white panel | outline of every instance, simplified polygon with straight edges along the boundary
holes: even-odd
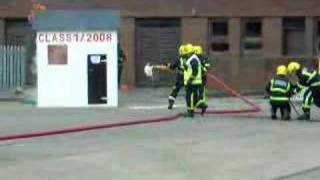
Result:
[[[38,75],[38,107],[83,107],[88,106],[88,91],[87,68],[87,54],[107,54],[107,89],[108,103],[101,106],[111,106],[116,107],[118,104],[117,63],[117,32],[44,32],[38,32],[37,35],[37,54],[36,52]],[[64,44],[68,46],[68,65],[48,65],[48,54],[47,45],[62,45]],[[96,33],[100,35],[103,34],[109,34],[111,39],[106,40],[102,37],[101,41],[93,38],[89,36]],[[88,40],[92,40],[89,43]]]

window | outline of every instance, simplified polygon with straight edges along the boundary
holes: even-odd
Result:
[[[211,49],[214,51],[226,51],[230,48],[229,47],[228,43],[220,42],[221,43],[217,42],[213,42],[211,45]]]
[[[289,18],[283,18],[283,55],[289,56],[300,55],[304,55],[305,53],[305,18],[303,17],[291,17]]]
[[[212,25],[212,34],[216,36],[227,36],[228,34],[228,25],[226,20],[223,21],[223,20],[219,22],[217,19],[217,22],[213,22]]]
[[[217,53],[221,52],[225,52],[229,50],[228,33],[228,23],[227,19],[223,18],[214,18],[211,23],[210,26],[210,48],[212,52]]]
[[[261,37],[262,31],[261,24],[261,20],[254,20],[252,21],[248,20],[245,25],[246,25],[245,31],[245,35],[249,37]]]
[[[262,47],[262,23],[261,19],[255,18],[247,18],[242,21],[242,27],[241,25],[242,33],[242,39],[241,37],[242,43],[242,53],[246,55],[246,54],[257,53],[261,53]]]
[[[314,46],[316,55],[319,56],[320,54],[320,20],[318,19],[316,19],[315,22],[315,31],[314,36],[315,34],[315,39],[314,44],[315,42]]]
[[[67,56],[68,50],[67,45],[48,45],[48,64],[51,65],[63,65],[67,64]]]

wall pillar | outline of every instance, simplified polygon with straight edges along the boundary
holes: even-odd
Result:
[[[5,44],[5,20],[4,19],[0,19],[0,44]]]
[[[135,69],[136,71],[135,64],[135,19],[133,18],[122,18],[122,23],[120,35],[120,43],[123,50],[126,56],[127,60],[123,65],[122,79],[121,83],[123,84],[127,84],[131,86],[135,86],[135,80],[136,82],[135,75]]]
[[[308,17],[306,18],[305,27],[305,39],[306,47],[305,45],[306,49],[305,48],[306,52],[306,54],[305,52],[306,57],[311,58],[314,56],[314,22],[312,17]]]
[[[264,18],[263,20],[262,33],[262,42],[264,57],[267,58],[278,58],[282,56],[282,46],[283,42],[282,33],[282,19],[280,18]]]
[[[239,86],[239,76],[238,78],[239,72],[239,63],[241,55],[241,19],[239,18],[231,18],[228,22],[228,28],[229,32],[228,36],[229,41],[230,65],[229,70],[230,68],[230,83],[232,87],[237,89]]]
[[[183,18],[181,24],[181,43],[190,43],[203,46],[205,50],[207,50],[208,44],[208,19],[206,18]]]

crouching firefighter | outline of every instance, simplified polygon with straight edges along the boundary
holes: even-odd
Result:
[[[177,96],[179,92],[184,85],[184,79],[183,75],[184,71],[184,63],[186,58],[185,48],[188,47],[193,46],[190,44],[186,44],[188,45],[181,45],[179,48],[179,58],[172,63],[167,64],[167,68],[170,70],[173,70],[177,72],[175,85],[174,85],[170,94],[168,98],[168,104],[169,102],[168,109],[172,109],[175,102]]]
[[[207,108],[206,91],[207,82],[206,75],[211,65],[210,64],[208,58],[204,54],[203,48],[200,46],[194,46],[194,51],[195,55],[197,55],[200,60],[201,64],[202,76],[202,83],[199,90],[199,95],[198,99],[197,104],[196,106],[202,108],[204,112]]]
[[[289,74],[296,75],[298,79],[297,88],[299,92],[303,89],[307,89],[306,90],[303,96],[303,105],[302,109],[304,113],[300,116],[297,118],[300,120],[310,120],[310,111],[312,103],[315,103],[316,107],[320,107],[320,77],[317,71],[315,70],[309,69],[305,67],[303,69],[299,63],[295,62],[290,62],[288,66],[288,72]]]
[[[193,55],[194,51],[193,47],[189,48],[190,47],[186,47],[186,54],[190,57],[186,60],[185,64],[184,73],[184,82],[186,93],[187,112],[186,117],[194,117],[194,112],[196,107],[197,101],[199,98],[199,90],[201,86],[202,82],[202,67],[200,59],[194,54]],[[202,114],[204,113],[205,109],[203,109]]]
[[[277,113],[278,109],[280,109],[281,117],[282,120],[289,120],[291,119],[290,115],[291,111],[290,104],[290,98],[293,94],[294,90],[294,87],[291,82],[287,76],[287,70],[286,66],[282,65],[277,67],[277,69],[276,76],[270,80],[265,89],[266,93],[269,95],[269,99],[271,107],[271,119],[275,120],[276,118],[277,120]]]

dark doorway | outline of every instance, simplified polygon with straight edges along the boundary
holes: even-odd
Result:
[[[88,55],[87,59],[88,63],[88,104],[106,104],[107,102],[107,84],[106,79],[107,79],[106,75],[106,71],[107,67],[106,66],[107,56],[103,54],[90,54],[92,55]]]

